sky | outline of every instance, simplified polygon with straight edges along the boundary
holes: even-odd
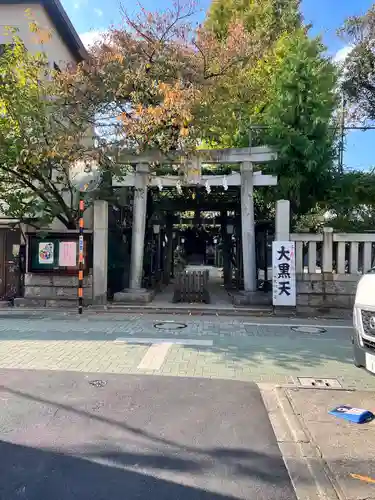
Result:
[[[375,0],[302,0],[302,11],[306,25],[312,23],[312,35],[321,35],[327,48],[328,54],[341,60],[348,49],[347,44],[337,36],[337,30],[348,16],[364,14]],[[95,35],[113,24],[117,25],[121,23],[121,7],[125,9],[130,13],[136,12],[137,3],[124,0],[62,0],[63,5],[76,29],[85,44],[89,43]],[[372,145],[375,141],[375,130],[366,132],[356,131],[350,132],[347,138],[344,160],[346,167],[351,168],[368,169],[375,165],[375,149]],[[174,0],[158,0],[157,4],[154,0],[144,0],[140,2],[146,10],[163,9],[167,8]],[[198,5],[205,11],[208,7],[211,0],[201,0]]]

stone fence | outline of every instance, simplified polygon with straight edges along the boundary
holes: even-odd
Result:
[[[50,275],[44,275],[32,273],[25,273],[24,297],[15,299],[15,305],[19,307],[33,307],[37,308],[46,307],[69,307],[73,307],[77,304],[78,276]],[[93,282],[91,273],[85,277],[83,284],[84,293],[83,294],[85,306],[92,304],[92,288]]]
[[[298,310],[352,308],[357,284],[362,274],[368,271],[373,265],[375,253],[375,234],[357,233],[335,233],[332,228],[326,227],[322,234],[302,233],[290,233],[290,240],[295,242],[296,246],[297,305]]]

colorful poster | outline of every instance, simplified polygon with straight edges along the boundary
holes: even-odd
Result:
[[[54,262],[54,244],[51,242],[41,242],[40,244],[39,242],[38,252],[38,256],[39,264],[53,264]]]
[[[272,245],[273,278],[273,306],[296,306],[296,283],[295,260],[295,243],[290,241],[274,241]]]
[[[59,267],[75,267],[77,264],[77,243],[74,241],[62,241],[59,245]]]

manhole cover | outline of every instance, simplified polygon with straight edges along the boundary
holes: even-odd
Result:
[[[94,381],[90,381],[89,384],[95,387],[99,388],[104,387],[107,383],[106,381],[102,380],[92,380]]]
[[[299,333],[310,334],[321,334],[326,332],[326,329],[320,327],[308,326],[298,326],[294,327],[291,327],[292,330]]]
[[[323,379],[304,377],[298,377],[298,381],[300,385],[304,387],[323,388],[340,388],[342,387],[340,383],[337,379],[333,378],[323,378]]]
[[[187,324],[183,323],[176,322],[172,321],[165,321],[167,322],[163,322],[155,323],[154,326],[155,328],[165,330],[176,330],[183,329],[187,327]]]

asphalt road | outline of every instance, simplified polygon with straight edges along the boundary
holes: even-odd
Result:
[[[290,500],[296,499],[258,388],[255,384],[235,381],[126,375],[86,375],[82,373],[0,370],[0,500],[40,500],[44,499],[65,500],[133,500],[137,499],[184,500],[223,500],[227,499]]]

